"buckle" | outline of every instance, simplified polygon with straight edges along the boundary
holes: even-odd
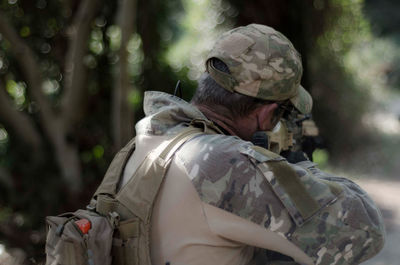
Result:
[[[95,199],[91,199],[90,204],[86,206],[86,209],[90,211],[93,211],[93,213],[96,209],[97,201]]]
[[[203,128],[203,132],[206,133],[215,133],[224,134],[221,130],[221,129],[216,126],[212,121],[203,119],[193,119],[192,121],[191,119],[190,125],[195,127],[199,127],[199,125]],[[215,132],[212,132],[213,131]]]

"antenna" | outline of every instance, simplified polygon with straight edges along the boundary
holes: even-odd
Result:
[[[179,92],[179,96],[181,99],[183,95],[181,86],[181,82],[182,81],[178,80],[174,91],[174,96],[177,96],[177,92]]]

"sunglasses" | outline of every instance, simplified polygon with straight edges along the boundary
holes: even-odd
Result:
[[[293,111],[294,107],[289,100],[284,100],[286,101],[274,102],[279,106],[275,109],[274,113],[274,117],[272,122],[273,124],[277,124],[280,119],[285,116],[285,117],[287,116]]]
[[[285,115],[283,114],[290,114],[294,109],[294,107],[290,101],[291,100],[284,100],[286,101],[276,102],[276,103],[278,106],[276,110],[276,114],[279,116],[280,115],[281,117]]]

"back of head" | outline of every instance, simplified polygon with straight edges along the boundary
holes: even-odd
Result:
[[[301,112],[305,114],[310,112],[312,107],[312,101],[311,97],[308,93],[300,84],[302,73],[301,57],[287,38],[277,31],[272,28],[262,25],[252,24],[245,27],[239,27],[231,30],[223,34],[216,42],[206,60],[206,68],[209,76],[206,75],[206,79],[211,79],[222,88],[231,93],[243,95],[260,100],[273,101],[281,101],[290,100],[295,107]],[[204,89],[203,85],[211,82],[200,82],[199,89]],[[212,88],[208,88],[208,93],[213,94]],[[224,65],[224,67],[219,66],[221,61]],[[216,89],[215,93],[221,94]],[[210,95],[207,97],[214,97]]]
[[[198,81],[198,86],[195,94],[192,99],[192,103],[199,105],[205,105],[215,109],[224,109],[223,113],[219,113],[226,116],[232,116],[243,117],[247,115],[261,103],[266,103],[266,101],[238,93],[235,93],[225,89],[214,80],[209,73],[204,73]],[[212,57],[212,62],[215,68],[222,72],[229,74],[230,72],[226,64],[220,60]]]

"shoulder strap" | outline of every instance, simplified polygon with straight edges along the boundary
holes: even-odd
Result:
[[[149,222],[154,201],[171,161],[171,159],[174,154],[185,142],[194,137],[205,132],[199,128],[189,127],[176,136],[161,150],[156,149],[151,152],[142,163],[128,182],[120,191],[116,196],[116,200],[128,209],[146,223]],[[131,195],[135,193],[135,197]]]
[[[135,137],[130,142],[117,153],[111,163],[100,185],[93,196],[96,197],[100,194],[107,194],[113,197],[116,193],[118,184],[122,175],[123,170],[129,158],[135,149]]]
[[[206,133],[206,128],[198,128],[190,126],[174,137],[165,144],[160,146],[148,154],[142,163],[128,182],[118,193],[117,188],[124,168],[135,147],[134,139],[129,143],[116,155],[109,168],[102,182],[96,192],[88,208],[95,209],[99,214],[106,215],[111,212],[117,212],[122,219],[127,219],[132,217],[133,213],[143,220],[147,219],[151,209],[153,202],[173,155],[181,145],[194,136]]]

